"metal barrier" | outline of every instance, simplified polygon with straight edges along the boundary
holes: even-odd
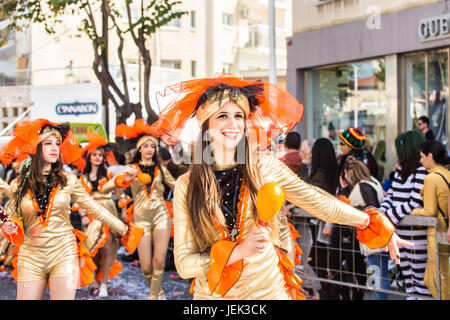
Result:
[[[351,296],[360,295],[363,291],[365,300],[371,295],[390,295],[390,299],[409,299],[414,298],[418,299],[433,300],[433,297],[416,294],[406,293],[406,280],[411,278],[405,278],[400,270],[400,266],[395,264],[394,260],[387,260],[389,278],[383,278],[381,270],[376,266],[368,264],[368,257],[361,254],[355,235],[356,228],[344,226],[333,225],[338,228],[333,231],[334,240],[326,244],[326,238],[322,236],[323,227],[326,227],[325,223],[316,219],[300,208],[295,208],[295,215],[289,220],[299,232],[301,237],[298,241],[303,252],[301,265],[296,266],[297,273],[304,280],[304,284],[317,289],[319,282],[321,287],[326,286],[339,291],[339,295],[345,296],[349,291]],[[437,227],[437,217],[411,216],[405,216],[399,225],[414,227]],[[435,245],[436,285],[437,299],[441,299],[441,278],[444,274],[440,267],[440,256],[439,247],[443,245],[450,246],[446,240],[435,237]],[[385,284],[389,283],[389,289],[383,289],[381,284],[385,280]],[[376,257],[382,258],[382,256],[372,255],[372,260]],[[449,259],[448,253],[444,258]],[[308,237],[315,237],[309,241]],[[414,264],[415,260],[409,263]]]

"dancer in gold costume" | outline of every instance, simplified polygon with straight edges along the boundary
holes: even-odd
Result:
[[[116,135],[135,142],[137,151],[131,162],[124,171],[118,174],[115,179],[117,187],[131,187],[134,209],[134,221],[137,226],[144,228],[144,234],[138,247],[139,260],[143,274],[150,288],[149,299],[154,300],[165,299],[161,284],[163,279],[165,262],[171,231],[171,222],[168,210],[165,204],[163,182],[171,188],[175,186],[175,180],[165,166],[161,165],[157,157],[158,147],[158,141],[148,133],[149,126],[141,119],[135,122],[133,126],[121,124],[116,127]],[[154,249],[152,255],[152,244]]]
[[[104,207],[116,217],[119,217],[116,205],[112,198],[112,192],[116,192],[117,195],[125,197],[121,189],[116,188],[111,179],[114,173],[107,171],[106,161],[114,162],[112,151],[106,139],[93,132],[86,132],[89,143],[83,149],[86,159],[86,165],[81,176],[79,178],[84,188],[96,202]],[[107,284],[107,280],[117,276],[120,272],[123,266],[116,259],[117,255],[117,251],[120,245],[119,238],[112,236],[109,231],[109,227],[105,225],[99,220],[93,219],[89,212],[81,212],[82,220],[83,224],[87,226],[86,232],[87,238],[84,243],[91,255],[97,267],[96,272],[96,278],[94,281],[94,294],[100,297],[108,297]]]
[[[109,226],[112,231],[123,237],[122,242],[128,245],[136,229],[123,223],[91,198],[75,176],[64,172],[62,168],[63,163],[73,163],[82,156],[78,147],[78,143],[69,126],[57,124],[44,119],[24,121],[14,129],[14,138],[0,150],[0,160],[6,165],[16,158],[23,165],[19,176],[11,185],[12,196],[7,219],[3,219],[2,229],[5,236],[16,246],[20,246],[17,267],[17,299],[42,299],[47,285],[50,291],[50,299],[74,299],[77,287],[88,280],[92,269],[90,256],[82,243],[85,239],[84,235],[73,228],[70,222],[70,201],[74,200],[83,208],[89,211],[93,216]]]
[[[168,87],[161,95],[171,102],[162,111],[159,120],[152,125],[151,132],[168,144],[177,142],[188,119],[194,114],[201,129],[199,137],[195,145],[194,160],[189,172],[181,176],[177,181],[174,194],[174,253],[177,270],[182,278],[196,278],[191,287],[195,299],[304,299],[300,289],[301,280],[294,273],[294,265],[285,253],[292,251],[293,244],[286,218],[281,211],[271,220],[268,227],[261,227],[256,206],[256,193],[265,183],[274,182],[281,187],[288,201],[323,220],[358,227],[359,240],[371,246],[389,245],[391,256],[397,258],[399,243],[406,243],[394,233],[394,227],[377,210],[366,213],[359,211],[321,190],[305,183],[285,165],[267,152],[257,152],[266,149],[274,137],[290,130],[302,119],[303,107],[283,89],[268,83],[257,81],[247,81],[238,76],[225,74],[214,78],[190,80]]]

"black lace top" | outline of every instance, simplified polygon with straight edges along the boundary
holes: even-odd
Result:
[[[45,191],[41,194],[36,194],[36,200],[39,206],[39,212],[36,213],[36,218],[42,215],[44,219],[45,218],[44,214],[49,201],[49,197],[52,189],[50,186],[51,182],[51,178],[49,174],[44,176],[47,182],[47,187]]]
[[[221,208],[225,218],[230,231],[234,228],[235,223],[238,204],[239,199],[238,198],[242,184],[242,175],[239,167],[233,168],[221,171],[214,171],[216,177],[218,181],[221,188],[221,192],[222,200]]]

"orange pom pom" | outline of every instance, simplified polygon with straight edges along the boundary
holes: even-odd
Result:
[[[151,176],[149,174],[143,173],[139,173],[138,176],[138,180],[144,184],[149,184],[152,180]]]

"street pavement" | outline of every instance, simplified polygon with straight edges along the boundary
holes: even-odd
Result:
[[[139,265],[132,265],[132,263],[121,260],[122,255],[119,255],[119,260],[122,264],[123,268],[120,274],[114,278],[108,281],[108,292],[109,296],[105,298],[100,298],[92,294],[92,287],[90,286],[78,289],[76,295],[76,300],[148,300],[149,290],[147,283],[143,276]],[[175,274],[175,270],[169,270],[165,272],[162,286],[166,296],[167,300],[192,300],[192,296],[189,292],[191,281],[178,278],[171,278]],[[4,272],[0,272],[0,300],[16,300],[16,282],[9,273]],[[44,299],[49,301],[49,293],[47,288]]]

